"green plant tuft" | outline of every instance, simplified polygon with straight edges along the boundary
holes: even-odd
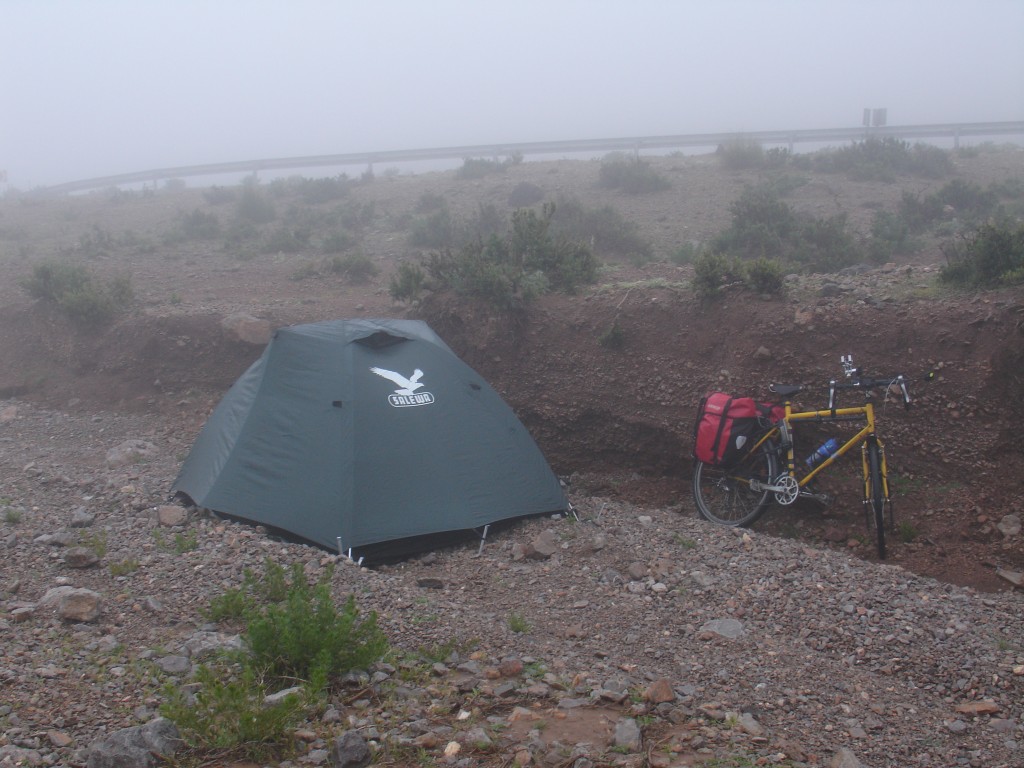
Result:
[[[312,587],[308,585],[302,563],[293,566],[290,585],[283,601],[268,605],[257,615],[251,616],[245,638],[256,666],[277,677],[291,677],[308,680],[321,676],[326,679],[353,669],[364,668],[380,658],[388,647],[386,639],[376,625],[376,614],[372,612],[362,619],[351,594],[339,612],[329,590],[330,568],[322,580]]]
[[[29,277],[21,281],[21,285],[32,297],[57,306],[61,312],[76,322],[92,325],[108,322],[127,308],[134,298],[130,280],[124,277],[118,277],[105,282],[100,281],[86,266],[56,261],[37,264]]]
[[[656,192],[668,189],[671,185],[668,180],[659,174],[646,162],[637,157],[620,153],[612,153],[604,158],[601,165],[599,176],[600,184],[605,187],[623,191],[634,194]]]

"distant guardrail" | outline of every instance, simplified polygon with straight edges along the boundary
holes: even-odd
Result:
[[[406,150],[393,150],[252,160],[157,169],[72,181],[43,188],[40,192],[58,194],[136,183],[158,182],[176,178],[322,167],[335,167],[416,161],[521,155],[525,157],[550,154],[648,150],[708,146],[713,147],[740,138],[771,145],[786,145],[791,150],[798,143],[826,143],[862,140],[869,137],[894,137],[904,139],[931,138],[952,138],[957,148],[961,138],[972,136],[1024,135],[1024,121],[940,124],[923,125],[691,134],[475,145]]]

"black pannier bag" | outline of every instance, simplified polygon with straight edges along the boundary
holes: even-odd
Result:
[[[741,458],[751,443],[761,436],[770,425],[784,416],[784,409],[780,406],[758,402],[749,397],[733,397],[726,393],[717,392],[706,396],[700,401],[694,431],[693,458],[714,466],[730,466]]]

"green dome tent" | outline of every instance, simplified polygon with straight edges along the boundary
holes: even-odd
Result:
[[[441,535],[472,530],[515,518],[567,511],[568,504],[559,482],[527,431],[506,403],[423,322],[403,320],[336,320],[279,329],[259,359],[232,386],[202,429],[173,486],[171,492],[216,512],[272,527],[338,552],[376,558],[407,554],[436,546]]]

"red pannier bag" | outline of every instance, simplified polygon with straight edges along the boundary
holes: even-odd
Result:
[[[733,397],[726,393],[716,392],[703,398],[699,406],[694,431],[693,458],[714,466],[730,466],[743,456],[745,447],[758,438],[770,425],[784,416],[784,407],[760,402],[748,397]]]

